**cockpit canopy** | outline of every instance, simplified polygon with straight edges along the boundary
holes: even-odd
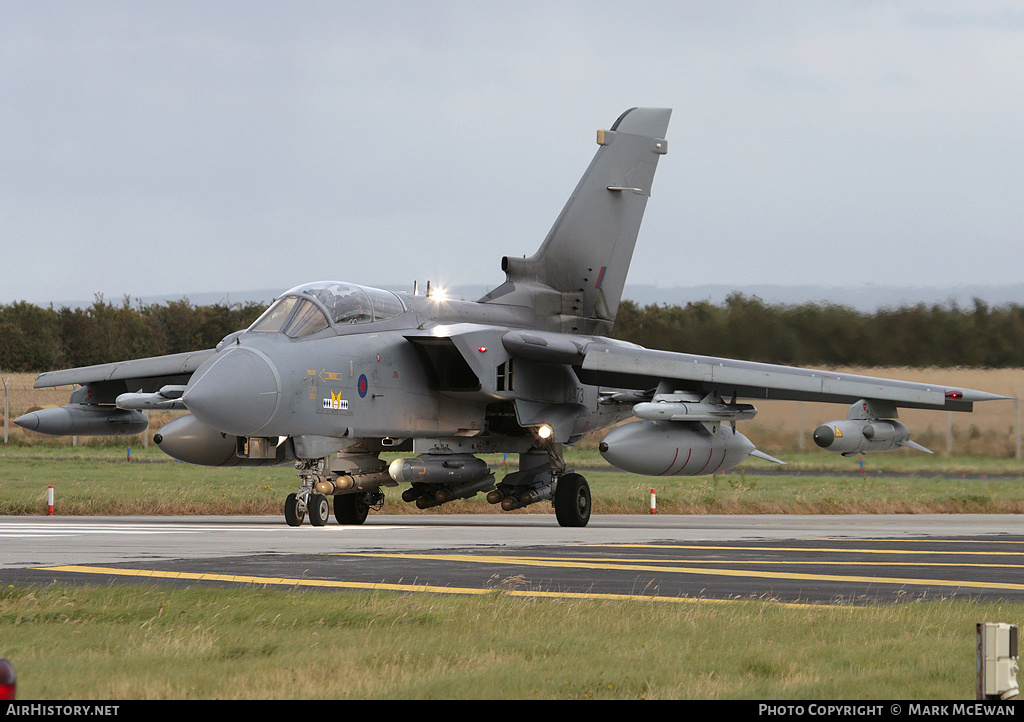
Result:
[[[393,292],[341,282],[326,281],[307,284],[291,289],[281,296],[248,330],[254,332],[281,332],[292,338],[299,338],[311,335],[331,326],[340,326],[385,320],[405,312],[406,308],[401,299]]]

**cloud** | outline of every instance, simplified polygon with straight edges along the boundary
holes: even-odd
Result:
[[[634,104],[674,107],[669,154],[662,160],[630,276],[630,283],[878,283],[916,285],[1018,281],[1021,266],[1022,104],[1024,14],[1013,3],[925,2],[855,4],[708,2],[320,3],[0,3],[6,21],[0,29],[0,193],[0,304],[23,298],[38,303],[79,299],[287,287],[323,277],[409,287],[413,281],[498,283],[500,256],[533,253],[594,153],[593,134]]]

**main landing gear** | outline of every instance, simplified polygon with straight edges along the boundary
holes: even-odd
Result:
[[[575,473],[568,473],[558,479],[553,503],[557,520],[562,527],[585,527],[590,519],[592,503],[590,490],[588,482],[582,475]]]
[[[551,500],[559,526],[567,527],[583,527],[587,525],[591,515],[592,503],[589,485],[585,477],[566,468],[560,445],[548,445],[542,449],[534,449],[519,455],[520,469],[505,476],[495,489],[486,496],[489,503],[500,504],[502,510],[511,511],[544,501]]]
[[[324,526],[329,521],[332,496],[335,519],[341,525],[359,525],[365,522],[370,508],[380,508],[385,500],[380,486],[395,486],[400,481],[412,482],[403,495],[403,500],[416,503],[419,508],[430,508],[487,491],[487,502],[500,506],[503,511],[511,511],[546,501],[552,504],[558,524],[563,527],[585,527],[590,520],[592,509],[591,491],[586,478],[565,467],[560,445],[549,445],[519,454],[519,470],[508,474],[495,486],[494,476],[484,462],[471,454],[461,454],[439,449],[415,458],[394,460],[389,469],[376,457],[350,455],[343,463],[348,466],[360,462],[356,472],[340,473],[329,468],[329,459],[301,460],[295,464],[299,470],[300,489],[286,498],[283,512],[289,526],[300,526],[308,516],[312,526]]]

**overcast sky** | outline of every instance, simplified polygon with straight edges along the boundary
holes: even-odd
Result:
[[[673,108],[668,155],[661,159],[628,282],[678,286],[704,284],[947,285],[1024,282],[1024,7],[1018,1],[788,2],[705,0],[662,2],[319,1],[79,2],[0,0],[0,303],[79,300],[278,289],[325,278],[412,289],[412,282],[500,284],[500,257],[534,252],[594,154],[596,129],[609,127],[623,110],[637,105]]]

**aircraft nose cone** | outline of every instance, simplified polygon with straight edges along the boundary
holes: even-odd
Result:
[[[220,353],[205,366],[199,368],[192,377],[182,397],[182,401],[191,413],[202,423],[221,432],[238,436],[258,436],[276,412],[280,394],[280,380],[276,368],[262,352],[243,346],[234,346]]]

